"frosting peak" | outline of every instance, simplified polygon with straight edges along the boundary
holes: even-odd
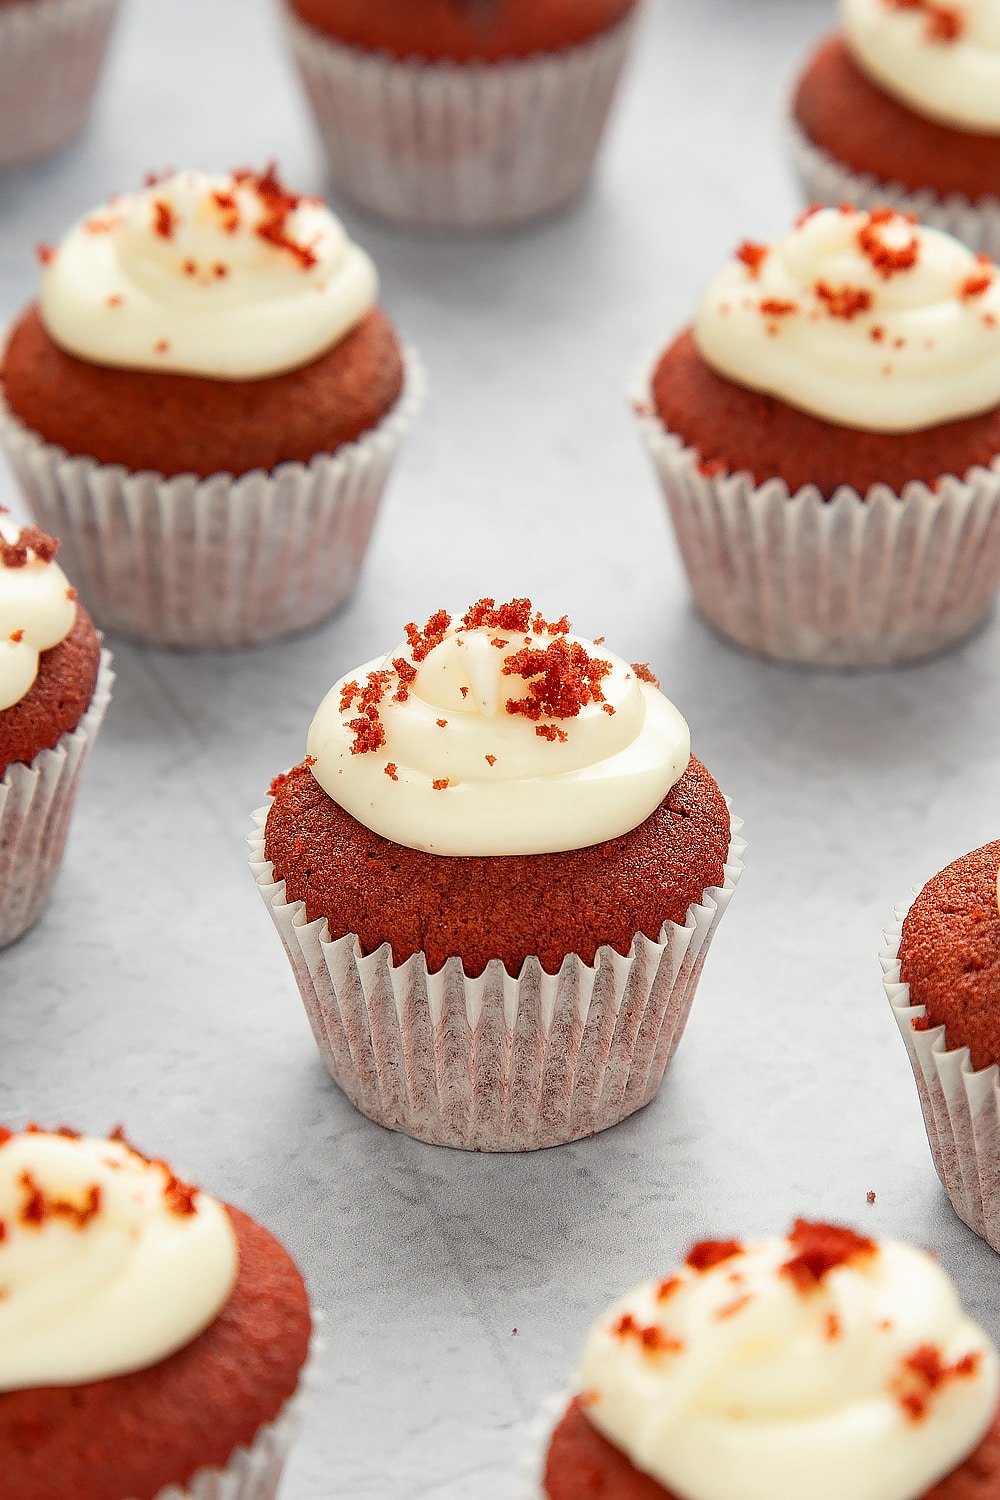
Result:
[[[19,1135],[0,1129],[0,1392],[51,1385],[68,1386],[122,1375],[157,1364],[197,1337],[214,1320],[231,1293],[237,1270],[237,1242],[224,1208],[178,1179],[164,1162],[148,1160],[120,1139],[86,1139],[68,1131],[49,1133],[30,1128]]]
[[[398,649],[339,681],[318,710],[307,741],[314,776],[331,797],[366,826],[398,844],[442,855],[506,855],[556,852],[589,846],[627,833],[648,818],[686,769],[691,754],[688,725],[661,693],[647,667],[631,667],[602,646],[571,635],[569,620],[545,621],[525,599],[500,605],[486,598],[457,620],[441,610],[422,629],[410,624]]]
[[[710,284],[698,313],[694,332],[702,357],[720,373],[748,389],[763,391],[832,423],[877,432],[914,431],[983,412],[1000,404],[1000,270],[953,238],[885,208],[866,213],[843,207],[811,210],[786,237],[770,245],[745,244]]]
[[[143,192],[111,200],[106,208],[83,219],[57,248],[44,251],[40,305],[50,337],[70,352],[95,363],[118,367],[169,371],[229,380],[249,380],[278,374],[313,361],[347,334],[375,304],[378,280],[371,259],[347,238],[344,228],[322,201],[290,193],[272,167],[260,174],[245,170],[221,176],[189,170],[149,181]]]
[[[639,1468],[687,1500],[851,1500],[915,1500],[972,1454],[996,1417],[1000,1388],[1000,1363],[987,1335],[964,1315],[946,1273],[927,1255],[895,1242],[877,1243],[837,1227],[798,1222],[788,1237],[745,1245],[734,1242],[698,1246],[673,1277],[638,1288],[613,1307],[592,1331],[580,1372],[588,1418]]]
[[[944,124],[974,133],[1000,134],[1000,0],[884,0],[840,0],[846,40],[859,63],[882,86],[920,114]]]
[[[28,694],[37,677],[41,653],[54,647],[69,635],[76,620],[76,595],[63,572],[54,561],[59,544],[35,527],[19,528],[0,513],[0,711],[12,707]]]

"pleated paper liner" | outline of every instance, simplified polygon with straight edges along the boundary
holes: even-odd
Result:
[[[118,0],[31,0],[27,3],[0,8],[0,168],[28,162],[61,148],[82,132],[94,96],[118,7]]]
[[[895,924],[885,932],[886,947],[881,956],[886,992],[902,1036],[916,1082],[935,1168],[957,1214],[976,1233],[1000,1253],[1000,1068],[974,1069],[968,1048],[948,1048],[944,1026],[922,1029],[926,1016],[925,1007],[912,1004],[909,986],[901,981],[899,954],[903,922],[909,905],[897,907]]]
[[[1000,583],[1000,457],[990,469],[974,468],[963,478],[945,476],[932,488],[914,481],[899,495],[887,486],[876,486],[865,496],[845,485],[828,501],[814,485],[792,492],[781,478],[758,484],[748,472],[717,474],[703,471],[698,452],[667,430],[656,415],[648,367],[633,396],[641,433],[660,480],[697,607],[716,631],[750,652],[790,663],[831,668],[873,668],[903,664],[941,653],[975,633],[991,617]]]
[[[190,474],[170,478],[73,456],[25,428],[0,401],[0,440],[38,524],[61,541],[60,559],[98,624],[148,644],[183,648],[236,647],[261,643],[315,626],[345,604],[356,586],[388,476],[424,398],[425,380],[418,358],[407,350],[404,394],[376,428],[331,454],[320,454],[308,464],[285,463],[268,473],[259,470],[237,477],[225,473],[202,479]]]
[[[336,185],[363,207],[383,217],[414,224],[485,229],[514,224],[556,211],[581,194],[589,181],[636,24],[638,11],[585,44],[524,60],[486,64],[429,63],[346,47],[301,22],[286,3],[286,22],[292,50],[310,98]]]
[[[75,729],[61,736],[54,748],[41,750],[30,764],[12,764],[0,778],[0,949],[14,942],[38,921],[46,906],[61,865],[81,772],[99,731],[110,699],[114,675],[109,652],[103,651],[91,704]]]
[[[603,947],[593,968],[571,955],[555,975],[546,973],[537,959],[529,959],[516,979],[496,960],[480,978],[469,978],[457,958],[432,975],[422,955],[396,966],[387,945],[365,957],[355,935],[330,942],[326,920],[308,923],[303,902],[289,902],[263,851],[267,806],[254,813],[255,831],[250,838],[251,868],[291,962],[322,1059],[337,1084],[360,1111],[383,1126],[434,1144],[479,1151],[526,1151],[558,1145],[611,1127],[652,1101],[682,1035],[709,946],[742,872],[745,843],[734,818],[724,883],[690,907],[684,924],[666,923],[657,942],[637,935],[628,957]]]
[[[866,210],[888,205],[905,214],[911,214],[922,223],[948,232],[976,251],[988,254],[992,260],[1000,259],[1000,194],[974,202],[959,194],[941,197],[930,189],[913,191],[898,183],[884,182],[870,175],[858,173],[845,166],[815,144],[793,120],[788,123],[788,147],[796,174],[807,202],[835,206],[846,202]]]

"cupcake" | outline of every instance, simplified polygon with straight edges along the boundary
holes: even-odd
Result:
[[[21,529],[0,513],[0,949],[16,940],[40,918],[59,870],[81,771],[103,721],[113,683],[109,653],[102,653],[98,632],[55,559],[59,543],[32,526]]]
[[[323,1061],[354,1106],[382,1125],[437,1144],[475,1150],[527,1150],[559,1144],[612,1126],[652,1100],[682,1034],[708,947],[738,880],[744,844],[713,777],[690,753],[689,729],[646,666],[630,666],[604,647],[571,634],[568,620],[546,621],[526,599],[499,605],[485,598],[456,620],[441,610],[390,653],[343,677],[323,701],[309,731],[306,761],[275,781],[251,842],[253,871],[293,966]]]
[[[375,266],[321,202],[289,193],[272,169],[218,176],[189,171],[171,175],[81,221],[57,248],[42,247],[41,294],[13,326],[0,367],[0,439],[39,523],[62,536],[70,569],[100,624],[154,644],[189,647],[247,645],[313,626],[345,602],[357,580],[386,478],[412,417],[421,381],[378,301]]]
[[[897,911],[897,922],[886,934],[887,947],[882,956],[887,992],[914,1071],[935,1166],[956,1212],[973,1230],[1000,1252],[1000,1083],[996,1064],[1000,1064],[1000,1009],[996,1000],[1000,983],[1000,907],[998,903],[999,841],[959,858],[924,886],[909,908]]]
[[[540,1488],[536,1476],[527,1493],[552,1500],[780,1500],[985,1500],[1000,1492],[1000,1360],[987,1334],[965,1315],[949,1277],[933,1257],[902,1243],[867,1239],[847,1229],[798,1221],[787,1237],[754,1242],[712,1241],[694,1246],[685,1263],[666,1278],[640,1286],[616,1303],[596,1324],[586,1344],[575,1393],[549,1444]]]
[[[408,223],[485,228],[509,225],[555,211],[579,195],[588,183],[632,35],[640,0],[420,0],[378,0],[285,0],[291,45],[313,107],[337,186],[370,211]]]
[[[0,1285],[0,1495],[23,1500],[274,1500],[281,1471],[297,1427],[311,1334],[310,1308],[301,1276],[283,1247],[254,1220],[180,1180],[165,1162],[144,1157],[118,1133],[108,1140],[88,1139],[64,1128],[50,1134],[30,1125],[25,1132],[0,1131]]]
[[[956,235],[973,248],[1000,259],[1000,54],[997,0],[972,0],[944,5],[935,0],[841,0],[842,32],[825,40],[798,81],[792,108],[792,152],[808,200],[833,205],[846,199],[869,208],[887,204]]]
[[[717,631],[748,650],[789,662],[836,667],[893,665],[941,652],[979,629],[994,606],[1000,568],[1000,273],[953,238],[883,209],[864,213],[845,206],[812,211],[776,244],[744,243],[707,288],[694,321],[656,362],[637,390],[636,410],[666,496],[697,606]]]
[[[0,168],[27,162],[65,146],[83,130],[92,103],[118,7],[118,0],[0,0]]]

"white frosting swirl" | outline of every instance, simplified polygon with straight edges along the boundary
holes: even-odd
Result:
[[[647,819],[682,775],[690,759],[690,730],[678,710],[634,669],[602,646],[568,635],[494,628],[467,628],[456,623],[416,668],[400,702],[392,662],[414,671],[414,656],[409,644],[341,679],[320,706],[307,739],[315,778],[331,797],[364,825],[400,845],[444,856],[542,854],[590,846],[625,834]],[[608,667],[599,680],[599,695],[571,718],[545,713],[536,720],[509,711],[509,704],[525,699],[540,679],[504,671],[513,656],[523,650],[583,653]],[[392,680],[378,709],[385,741],[366,753],[355,752],[358,700],[345,701],[344,686],[388,669]]]
[[[997,268],[943,232],[920,226],[886,209],[870,214],[844,209],[823,209],[809,215],[783,239],[769,246],[746,246],[712,281],[699,308],[694,335],[703,357],[720,373],[748,389],[764,392],[830,422],[876,432],[908,432],[976,414],[1000,405],[1000,277]]]
[[[75,623],[77,607],[66,576],[53,560],[47,561],[28,547],[26,561],[20,565],[7,561],[0,547],[0,711],[11,707],[26,697],[37,677],[41,653],[57,645],[69,635]],[[4,516],[0,516],[0,543],[17,548],[22,531]]]
[[[1000,0],[948,0],[947,5],[929,0],[916,0],[904,5],[887,0],[840,0],[843,24],[848,44],[862,67],[882,86],[920,114],[944,124],[974,133],[1000,134]]]
[[[0,1146],[0,1391],[81,1384],[152,1367],[192,1341],[215,1319],[233,1291],[239,1251],[229,1218],[218,1202],[175,1181],[163,1163],[149,1162],[117,1141],[70,1138],[55,1134],[24,1133]]]
[[[948,1276],[932,1258],[908,1246],[888,1241],[803,1285],[782,1269],[798,1251],[789,1239],[754,1244],[707,1272],[686,1267],[667,1283],[642,1286],[618,1303],[591,1333],[580,1378],[588,1419],[638,1467],[687,1500],[913,1500],[959,1466],[974,1451],[996,1418],[1000,1389],[1000,1366],[990,1339],[963,1312]]]
[[[176,372],[239,382],[275,375],[310,363],[345,336],[376,303],[377,273],[368,255],[349,240],[342,225],[321,201],[289,195],[272,174],[216,176],[185,170],[137,194],[113,200],[106,209],[85,217],[45,259],[40,298],[42,318],[52,339],[74,355],[105,366]]]

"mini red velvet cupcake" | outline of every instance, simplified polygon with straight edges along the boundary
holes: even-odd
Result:
[[[253,1219],[181,1181],[166,1163],[145,1158],[118,1133],[109,1140],[85,1139],[67,1129],[48,1134],[32,1126],[21,1134],[0,1130],[0,1278],[5,1294],[0,1304],[0,1494],[19,1500],[273,1500],[299,1420],[312,1331],[308,1298],[299,1272],[283,1247]]]
[[[85,124],[97,86],[118,7],[118,0],[0,0],[0,168],[26,162],[60,149],[80,134]]]
[[[787,236],[771,245],[746,242],[708,287],[695,320],[660,357],[635,394],[641,428],[659,474],[698,608],[717,630],[746,649],[790,662],[839,668],[899,664],[944,651],[980,628],[993,610],[1000,576],[1000,273],[952,237],[884,210],[861,212],[845,206],[808,213]]]
[[[870,208],[887,204],[951,233],[995,259],[1000,258],[1000,48],[997,43],[1000,9],[994,0],[963,0],[945,5],[932,0],[841,0],[842,32],[827,39],[811,59],[798,82],[792,108],[792,145],[794,160],[808,200],[834,205],[845,200]]]
[[[935,1166],[957,1214],[1000,1253],[1000,949],[1000,905],[997,898],[1000,843],[993,842],[957,860],[925,885],[910,906],[898,909],[896,924],[886,933],[887,947],[882,957],[887,992],[914,1071]]]
[[[60,867],[81,771],[103,721],[113,682],[109,654],[101,651],[100,636],[55,559],[59,543],[34,528],[20,529],[0,513],[0,949],[31,928],[42,914]]]
[[[421,376],[378,305],[376,268],[320,200],[299,198],[283,187],[273,169],[212,177],[196,171],[171,175],[81,221],[57,249],[44,249],[41,294],[11,330],[0,370],[0,438],[40,524],[62,536],[67,560],[99,623],[156,645],[236,647],[314,626],[345,602],[356,583],[385,483],[419,399]]]
[[[743,1244],[735,1240],[703,1242],[673,1274],[635,1289],[601,1317],[587,1341],[575,1392],[549,1443],[542,1474],[528,1479],[524,1500],[802,1500],[985,1500],[1000,1491],[1000,1361],[988,1335],[964,1314],[948,1276],[933,1257],[897,1241],[874,1242],[847,1229],[798,1221],[787,1238]]]
[[[290,40],[327,150],[335,183],[363,206],[390,219],[443,226],[488,227],[515,223],[557,210],[581,193],[589,180],[632,35],[640,0],[420,0],[378,0],[286,0]]]
[[[630,667],[603,647],[570,635],[568,621],[546,622],[525,599],[498,606],[484,599],[458,620],[441,611],[390,654],[341,679],[321,705],[310,731],[306,762],[275,781],[251,842],[253,872],[292,962],[323,1061],[355,1106],[377,1122],[434,1143],[479,1150],[526,1150],[558,1144],[611,1127],[653,1099],[683,1030],[709,945],[738,880],[744,845],[717,784],[690,752],[690,731],[646,667]]]

